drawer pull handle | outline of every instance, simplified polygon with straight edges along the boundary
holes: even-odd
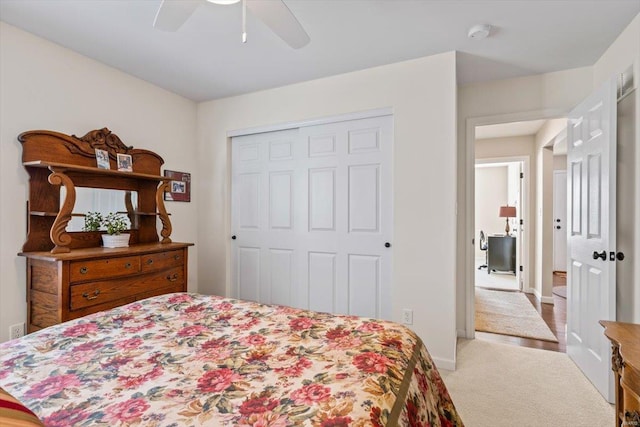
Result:
[[[86,267],[81,267],[79,271],[80,271],[80,274],[86,274],[88,272],[88,268]]]
[[[124,267],[126,268],[124,269],[128,269],[131,268],[132,264],[130,263],[126,263]]]
[[[154,260],[153,262],[153,259],[148,259],[146,262],[147,265],[149,265],[153,264]]]
[[[95,290],[90,296],[90,294],[86,292],[82,294],[83,297],[88,300],[93,300],[97,298],[100,293],[100,290]]]
[[[176,273],[174,273],[173,276],[169,275],[166,276],[166,279],[171,282],[174,282],[178,280],[178,274]]]
[[[178,255],[174,255],[174,260],[179,260],[180,258],[180,256]]]

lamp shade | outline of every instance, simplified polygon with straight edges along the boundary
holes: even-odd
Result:
[[[500,208],[499,217],[503,217],[508,218],[516,217],[516,207],[514,206],[501,206]]]

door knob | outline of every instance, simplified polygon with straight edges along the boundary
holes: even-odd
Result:
[[[601,258],[604,262],[606,259],[606,251],[601,251],[603,252],[599,253],[596,251],[594,251],[592,257],[593,255],[593,259],[596,260],[599,258]]]
[[[391,247],[391,244],[388,242],[386,242],[384,246],[387,248]]]
[[[236,240],[237,236],[236,238],[236,235],[232,235],[231,238],[232,240]]]
[[[616,257],[616,259],[620,261],[624,260],[625,256],[624,253],[620,252],[617,252]]]

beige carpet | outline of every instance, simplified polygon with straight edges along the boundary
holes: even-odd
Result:
[[[485,264],[485,257],[480,258],[476,258],[475,269],[475,286],[490,288],[512,290],[519,290],[519,285],[516,277],[517,276],[510,272],[493,272],[490,274],[487,273],[487,268],[478,269],[479,266]]]
[[[538,339],[555,342],[559,342],[543,319],[524,294],[519,292],[511,292],[495,291],[475,288],[475,330],[513,336]]]
[[[457,357],[457,368],[455,372],[440,370],[455,405],[466,427],[605,427],[614,426],[614,410],[567,356],[563,353],[533,349],[477,340],[458,340]]]

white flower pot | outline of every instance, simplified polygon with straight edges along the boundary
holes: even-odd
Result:
[[[122,234],[116,235],[102,234],[103,246],[107,248],[128,247],[129,245],[129,241],[130,233],[123,233]]]

